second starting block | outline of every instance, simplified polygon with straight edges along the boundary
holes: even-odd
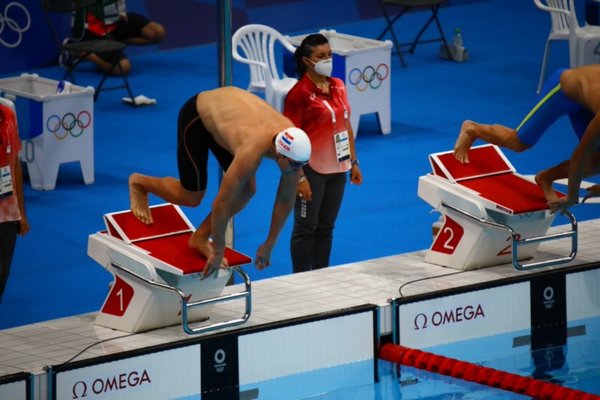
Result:
[[[130,210],[103,215],[106,230],[90,235],[88,242],[88,255],[114,275],[114,281],[101,309],[96,318],[96,324],[128,332],[139,332],[181,323],[185,333],[196,334],[243,323],[249,318],[251,311],[251,285],[249,277],[240,267],[252,261],[250,257],[227,248],[225,255],[231,267],[219,270],[217,276],[201,279],[206,259],[188,246],[188,241],[195,228],[177,206],[170,203],[151,207],[154,224],[146,225],[136,219]],[[194,328],[189,323],[208,319],[211,304],[238,299],[245,300],[245,308],[240,318]],[[244,290],[235,293],[221,294],[234,272],[241,276],[244,283]]]
[[[577,250],[577,225],[573,215],[565,210],[565,215],[570,219],[571,230],[555,234],[547,233],[556,216],[548,207],[542,189],[535,183],[519,174],[497,146],[488,144],[471,148],[469,152],[470,163],[462,164],[455,159],[452,151],[430,154],[429,159],[433,172],[419,178],[418,191],[419,196],[443,214],[444,222],[425,257],[425,261],[444,266],[465,270],[473,269],[512,262],[515,268],[522,270],[564,263],[574,260]],[[571,239],[571,250],[568,256],[526,263],[520,261],[533,258],[540,242],[563,238]],[[558,197],[565,195],[557,192]]]

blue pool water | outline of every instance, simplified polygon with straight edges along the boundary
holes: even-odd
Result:
[[[480,399],[529,399],[529,397],[502,390],[409,367],[402,366],[398,375],[395,364],[380,360],[379,365],[380,383],[347,388],[303,399],[336,400],[398,400],[421,399],[435,400]],[[535,364],[532,356],[546,357],[557,363],[556,368],[545,371],[546,379],[553,383],[594,394],[600,395],[600,340],[576,343],[531,354],[525,352],[521,355],[479,363],[485,366],[525,376],[534,376]],[[556,362],[556,354],[565,354],[564,363]]]
[[[566,345],[531,352],[528,342],[519,344],[519,338],[526,337],[525,332],[517,332],[447,345],[425,350],[453,358],[471,362],[487,367],[524,376],[530,376],[584,392],[600,395],[600,340],[597,335],[600,319],[596,318],[569,324],[569,336]],[[386,361],[379,361],[379,383],[345,388],[302,399],[336,400],[400,400],[417,399],[440,400],[469,399],[526,399],[530,397],[409,367],[401,366],[398,374],[396,365]]]

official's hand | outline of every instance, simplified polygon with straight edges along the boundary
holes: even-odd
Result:
[[[18,226],[17,224],[18,230],[18,234],[22,236],[26,235],[29,232],[30,228],[27,217],[23,216],[22,216],[20,221],[18,221]]]
[[[297,196],[302,199],[308,201],[312,201],[312,192],[311,187],[309,182],[306,178],[304,181],[298,183],[297,186]]]
[[[353,184],[359,185],[361,184],[363,179],[362,177],[362,173],[358,165],[354,165],[351,167],[350,174],[350,182]]]
[[[255,259],[255,264],[258,270],[261,270],[269,266],[270,266],[270,258],[273,246],[264,243],[258,247]]]

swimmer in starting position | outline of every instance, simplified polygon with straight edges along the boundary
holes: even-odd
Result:
[[[454,147],[454,156],[462,163],[469,163],[468,152],[473,143],[478,139],[518,152],[526,150],[535,145],[548,128],[561,116],[568,115],[579,142],[570,159],[538,173],[534,178],[543,191],[549,206],[553,211],[564,210],[579,202],[579,191],[583,178],[600,173],[600,98],[600,65],[588,65],[571,69],[562,69],[554,72],[546,82],[535,105],[515,129],[497,124],[480,124],[469,120],[464,121]],[[567,196],[559,198],[551,187],[555,180],[568,178],[568,187]],[[600,185],[595,185],[587,189],[588,193],[583,199],[600,196]]]
[[[207,162],[210,149],[225,172],[211,211],[190,239],[190,246],[207,257],[204,276],[209,276],[219,268],[228,266],[224,257],[226,229],[229,219],[243,209],[255,193],[255,174],[264,157],[275,159],[281,171],[281,175],[272,214],[270,227],[266,241],[257,248],[255,264],[259,270],[269,266],[271,251],[283,226],[295,203],[297,183],[302,166],[309,161],[311,153],[311,144],[305,132],[293,126],[292,122],[274,109],[262,99],[241,89],[233,87],[224,87],[196,94],[184,104],[179,113],[178,126],[177,156],[179,179],[171,177],[155,177],[134,173],[129,177],[130,206],[135,217],[147,225],[153,222],[147,196],[152,193],[171,203],[193,207],[200,205],[205,194],[207,183]]]

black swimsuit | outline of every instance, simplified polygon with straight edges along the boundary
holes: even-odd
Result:
[[[205,190],[207,185],[207,174],[208,154],[209,150],[211,151],[219,163],[222,169],[226,172],[233,159],[233,155],[228,151],[219,145],[214,139],[211,133],[207,130],[198,114],[196,103],[197,95],[194,95],[184,104],[179,113],[178,122],[178,134],[177,157],[179,176],[182,186],[187,190],[196,192]]]

